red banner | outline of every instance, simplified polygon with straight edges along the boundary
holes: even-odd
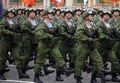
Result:
[[[30,4],[27,6],[30,7],[34,6],[35,1],[34,0],[30,0]]]
[[[30,0],[22,0],[22,1],[25,5],[29,5],[30,4]]]
[[[22,0],[23,3],[29,7],[35,6],[34,5],[35,1],[33,0]]]

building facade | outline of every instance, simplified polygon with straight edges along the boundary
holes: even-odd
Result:
[[[66,6],[70,6],[77,7],[75,6],[79,7],[82,6],[95,7],[93,6],[102,7],[117,7],[115,6],[120,7],[120,2],[118,3],[113,3],[109,2],[103,3],[103,1],[101,0],[84,0],[85,1],[87,2],[83,2],[83,0],[66,0],[63,2],[65,2],[64,5]],[[17,7],[15,8],[20,7],[24,7],[25,5],[20,1],[22,0],[2,0],[3,6],[4,7]],[[43,7],[47,6],[48,7],[53,6],[53,3],[49,0],[35,0],[35,5],[33,6],[38,7]]]

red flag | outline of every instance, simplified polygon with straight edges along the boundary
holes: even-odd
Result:
[[[30,0],[30,4],[27,6],[30,7],[34,6],[34,2],[35,4],[34,0]]]
[[[51,0],[51,2],[55,2],[57,0]]]
[[[34,4],[34,0],[22,0],[23,3],[29,7],[32,7]]]

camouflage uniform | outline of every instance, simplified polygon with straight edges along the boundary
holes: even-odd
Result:
[[[91,83],[95,83],[96,81],[96,74],[97,72],[100,73],[101,77],[101,80],[104,81],[103,78],[102,74],[103,75],[102,71],[103,73],[103,65],[102,56],[101,58],[99,51],[98,53],[97,47],[99,44],[100,43],[96,41],[96,38],[98,38],[98,34],[99,34],[101,33],[97,33],[96,30],[97,30],[94,24],[92,23],[88,26],[84,23],[86,22],[85,20],[81,23],[82,24],[78,26],[76,30],[75,37],[75,38],[77,41],[75,45],[74,44],[74,48],[77,50],[75,51],[77,55],[76,54],[75,65],[75,74],[77,81],[77,83],[82,83],[81,81],[81,77],[83,66],[85,62],[85,61],[88,56],[89,55],[92,60],[93,67],[93,71],[91,81]],[[90,15],[94,15],[93,12],[94,11],[87,11],[83,13],[83,19],[89,18],[87,17]]]

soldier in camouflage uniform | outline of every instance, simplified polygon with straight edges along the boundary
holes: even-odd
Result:
[[[110,18],[110,22],[115,28],[117,32],[118,30],[118,38],[119,36],[120,21],[120,9],[118,8],[113,8],[111,12],[112,12],[113,16],[111,20]],[[113,48],[113,49],[116,53],[118,60],[119,58],[119,64],[120,62],[120,58],[119,53],[120,55],[119,48],[120,50],[120,45],[119,41],[118,41]]]
[[[19,28],[14,26],[17,24],[14,22],[15,12],[12,8],[10,8],[6,10],[4,14],[5,18],[1,20],[0,25],[1,28],[0,29],[1,32],[0,33],[1,34],[0,47],[1,48],[0,51],[0,79],[6,79],[3,74],[4,74],[4,71],[6,64],[5,65],[8,56],[6,55],[8,55],[8,51],[10,51],[13,56],[14,57],[16,66],[18,66],[17,63],[18,59],[19,61],[20,52],[20,48],[18,44],[19,43],[16,38],[19,38],[20,35]]]
[[[19,7],[16,11],[17,15],[15,21],[16,19],[16,23],[23,19],[24,17],[23,12],[24,14],[24,9],[20,8]]]
[[[22,37],[21,44],[22,44],[21,49],[22,47],[21,52],[22,52],[21,57],[22,60],[21,65],[22,65],[20,69],[19,70],[23,72],[25,74],[26,74],[26,77],[29,77],[26,73],[26,72],[28,65],[29,59],[32,55],[33,50],[32,46],[35,41],[34,34],[35,34],[35,30],[38,25],[37,21],[36,21],[35,17],[37,14],[35,10],[36,9],[30,8],[28,11],[26,20],[24,20],[21,26]]]
[[[38,14],[37,18],[39,22],[38,21],[39,24],[42,23],[43,19],[44,21],[44,9],[42,8],[40,9],[38,9]]]
[[[43,22],[38,26],[36,30],[35,37],[39,40],[38,49],[38,50],[35,62],[35,66],[34,70],[35,72],[34,81],[39,83],[43,83],[44,82],[40,80],[39,77],[39,73],[41,66],[43,66],[46,60],[47,56],[47,54],[50,54],[50,52],[52,56],[55,60],[56,62],[56,81],[63,81],[63,79],[61,77],[61,71],[65,71],[66,75],[69,75],[69,73],[73,72],[71,71],[66,68],[64,60],[59,50],[58,44],[59,38],[56,33],[57,28],[53,25],[55,24],[52,24],[51,19],[48,14],[48,10],[45,10],[45,17]]]
[[[53,20],[55,24],[60,23],[63,18],[61,16],[61,9],[60,8],[56,8],[55,11],[55,15],[54,20]]]
[[[60,22],[60,26],[58,28],[58,32],[60,37],[61,35],[62,39],[59,43],[59,47],[60,51],[62,54],[66,62],[68,60],[67,57],[67,55],[69,55],[70,61],[69,66],[70,68],[74,68],[74,54],[72,53],[76,53],[72,51],[74,50],[72,48],[74,44],[74,40],[72,38],[74,35],[76,28],[72,20],[73,14],[73,13],[72,9],[66,9],[64,12],[64,16],[65,16],[63,20]]]
[[[77,26],[80,20],[82,20],[81,14],[82,10],[82,8],[76,8],[74,12],[75,14],[73,18],[73,21],[76,26]]]
[[[96,34],[100,34],[95,30],[97,30],[95,24],[91,21],[93,20],[94,12],[90,10],[85,12],[84,12],[82,16],[84,20],[81,24],[81,25],[78,26],[76,30],[75,36],[74,36],[77,41],[75,45],[74,44],[74,48],[77,50],[75,51],[77,55],[76,54],[75,65],[75,77],[77,82],[75,83],[82,83],[81,79],[82,69],[85,61],[88,56],[90,56],[91,60],[92,58],[93,70],[91,79],[91,83],[97,83],[96,76],[97,73],[99,73],[101,78],[102,83],[105,83],[103,72],[103,63],[102,58],[99,53],[97,49],[96,50],[96,46],[99,44],[96,40],[97,37],[98,39],[98,35]]]
[[[98,48],[99,52],[103,58],[103,61],[106,61],[107,59],[111,62],[112,66],[111,65],[112,70],[111,68],[112,77],[112,81],[116,82],[120,82],[120,81],[117,77],[117,72],[119,72],[120,66],[120,65],[117,58],[114,49],[113,51],[113,47],[116,43],[116,40],[115,40],[117,32],[115,28],[109,21],[111,16],[111,12],[108,10],[103,10],[102,15],[101,13],[102,18],[102,22],[101,22],[99,27],[101,30],[103,34],[104,40],[103,38],[100,42],[101,44]]]

